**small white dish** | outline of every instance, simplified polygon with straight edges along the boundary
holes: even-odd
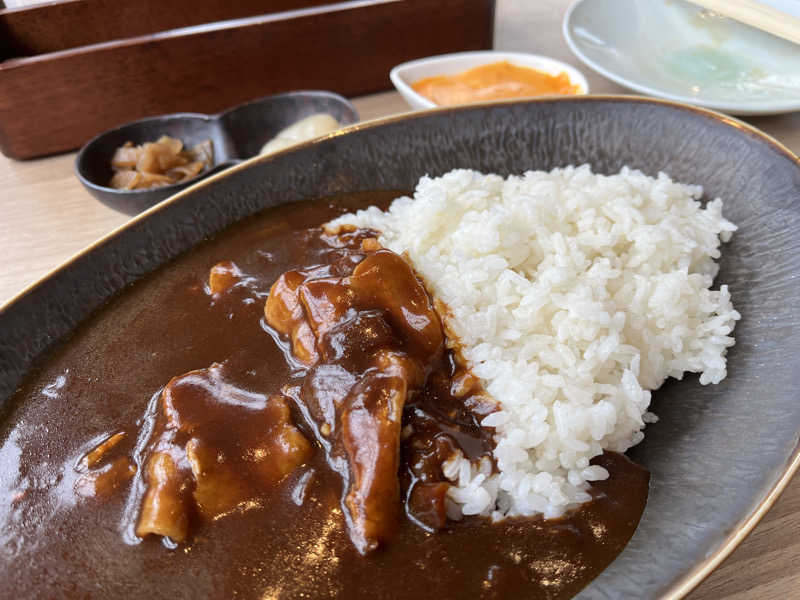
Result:
[[[588,93],[588,84],[584,76],[575,68],[565,63],[543,56],[524,53],[499,51],[490,50],[454,53],[425,58],[406,62],[394,67],[390,73],[390,78],[394,86],[413,109],[426,109],[436,107],[434,102],[416,92],[411,86],[414,82],[427,77],[456,74],[481,65],[502,61],[507,61],[519,66],[531,68],[553,75],[565,72],[573,85],[578,85],[580,95]]]
[[[638,92],[740,115],[766,115],[800,110],[800,46],[717,14],[678,0],[576,0],[566,12],[563,23],[563,35],[574,54],[592,69],[621,85]]]

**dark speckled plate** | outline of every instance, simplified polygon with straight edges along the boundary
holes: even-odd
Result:
[[[744,315],[736,330],[737,345],[729,352],[729,376],[720,386],[699,386],[696,376],[668,383],[655,395],[654,406],[661,420],[648,428],[646,441],[632,451],[632,457],[653,472],[649,504],[634,538],[620,557],[581,594],[581,598],[675,598],[687,592],[729,553],[771,505],[800,463],[800,371],[795,364],[800,352],[800,252],[800,163],[789,151],[749,126],[717,114],[662,101],[598,96],[555,100],[547,99],[429,111],[353,126],[340,135],[265,158],[255,159],[202,182],[165,201],[97,243],[0,309],[0,399],[7,398],[33,363],[99,305],[125,286],[218,230],[267,206],[350,191],[411,188],[422,174],[438,175],[459,166],[506,174],[587,162],[600,172],[611,173],[628,164],[652,176],[663,170],[678,181],[703,184],[708,197],[723,197],[726,216],[741,228],[724,250],[719,280],[729,283],[736,307]]]

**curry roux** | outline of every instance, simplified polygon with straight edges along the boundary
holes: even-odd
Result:
[[[388,253],[370,246],[369,236],[359,234],[334,250],[318,226],[344,212],[374,204],[384,207],[397,193],[376,192],[270,209],[206,242],[120,294],[63,344],[9,401],[0,449],[0,533],[2,597],[111,598],[123,596],[241,598],[567,598],[579,591],[614,559],[633,534],[646,502],[649,474],[620,454],[607,453],[594,461],[610,470],[610,479],[592,484],[592,501],[556,520],[512,518],[494,524],[484,518],[445,519],[441,461],[457,449],[474,459],[491,455],[490,433],[477,423],[493,404],[443,347],[424,295],[416,297],[418,332],[404,331],[359,263],[378,268],[397,267]],[[358,334],[348,336],[337,319],[291,321],[292,285],[280,291],[277,281],[294,271],[305,281],[323,281],[325,298],[346,297]],[[379,411],[396,413],[387,429],[370,429],[380,441],[402,429],[399,455],[383,452],[392,445],[354,446],[352,428],[372,426]],[[413,391],[404,407],[392,403],[392,389]],[[346,401],[325,405],[326,393],[335,387]],[[313,265],[331,265],[326,272],[308,275]],[[411,355],[413,365],[397,358]]]

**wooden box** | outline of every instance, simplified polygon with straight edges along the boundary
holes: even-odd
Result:
[[[29,8],[0,10],[0,151],[10,157],[23,159],[75,149],[99,132],[136,118],[173,112],[214,113],[249,99],[295,89],[328,89],[349,97],[389,89],[389,68],[406,60],[443,53],[492,47],[494,0],[367,0],[344,2],[320,0],[138,0],[126,3],[115,0],[66,0]]]

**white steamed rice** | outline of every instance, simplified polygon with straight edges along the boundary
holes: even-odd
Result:
[[[495,428],[497,474],[487,459],[477,465],[458,455],[445,464],[445,474],[455,483],[449,493],[454,514],[558,516],[568,508],[589,499],[588,482],[608,478],[607,470],[589,463],[605,449],[622,452],[642,440],[645,423],[657,420],[648,410],[651,394],[669,376],[680,379],[686,371],[700,373],[701,384],[718,383],[726,376],[725,350],[734,344],[732,332],[739,314],[735,311],[726,285],[711,291],[722,242],[728,241],[736,226],[723,218],[720,198],[701,206],[702,187],[675,183],[662,173],[655,179],[624,167],[617,176],[597,175],[586,165],[508,177],[457,169],[439,178],[422,177],[412,198],[397,198],[386,213],[374,207],[333,220],[329,228],[347,224],[379,230],[381,244],[408,257],[434,297],[446,304],[445,327],[473,371],[502,408],[484,419],[483,424]]]

